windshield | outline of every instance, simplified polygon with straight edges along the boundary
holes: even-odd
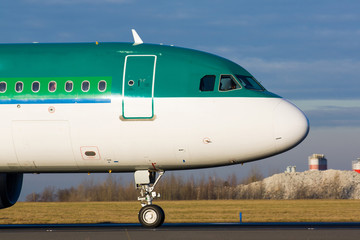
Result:
[[[254,90],[263,91],[266,89],[258,83],[255,79],[255,78],[248,76],[239,75],[235,75],[238,80],[240,81],[241,85],[242,85],[247,89]]]

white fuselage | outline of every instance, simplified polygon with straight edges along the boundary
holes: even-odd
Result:
[[[0,105],[1,116],[0,121],[0,172],[98,172],[111,171],[115,172],[151,169],[171,170],[219,166],[251,161],[274,155],[292,148],[304,139],[308,131],[308,122],[305,116],[298,108],[281,98],[230,98],[154,98],[154,117],[150,119],[126,119],[122,118],[122,98],[112,99],[111,103],[73,104],[6,104]]]

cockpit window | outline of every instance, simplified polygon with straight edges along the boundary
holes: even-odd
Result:
[[[241,87],[237,81],[236,81],[232,75],[221,75],[219,89],[221,91],[227,91],[231,90],[240,89]]]
[[[254,90],[263,91],[266,89],[258,83],[253,77],[240,75],[236,75],[237,78],[243,86],[247,89]]]
[[[200,81],[200,88],[199,86],[200,91],[213,91],[214,89],[215,81],[215,77],[216,79],[215,75],[207,75],[203,77],[202,77]]]

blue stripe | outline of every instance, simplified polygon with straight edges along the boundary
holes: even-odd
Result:
[[[80,98],[76,99],[0,99],[0,104],[66,104],[85,103],[111,103],[111,99],[99,98]]]

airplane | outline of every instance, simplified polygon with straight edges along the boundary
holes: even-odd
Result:
[[[143,226],[153,228],[161,226],[165,219],[164,211],[152,201],[160,195],[153,190],[165,171],[205,168],[245,163],[262,159],[284,152],[296,146],[305,139],[309,131],[309,121],[303,112],[290,102],[277,95],[266,90],[248,71],[230,60],[205,52],[178,47],[144,43],[135,30],[132,30],[134,43],[50,43],[0,44],[0,113],[0,208],[10,207],[16,203],[21,191],[24,173],[59,173],[134,172],[135,185],[139,192],[138,199],[142,206],[138,215],[139,221]]]

